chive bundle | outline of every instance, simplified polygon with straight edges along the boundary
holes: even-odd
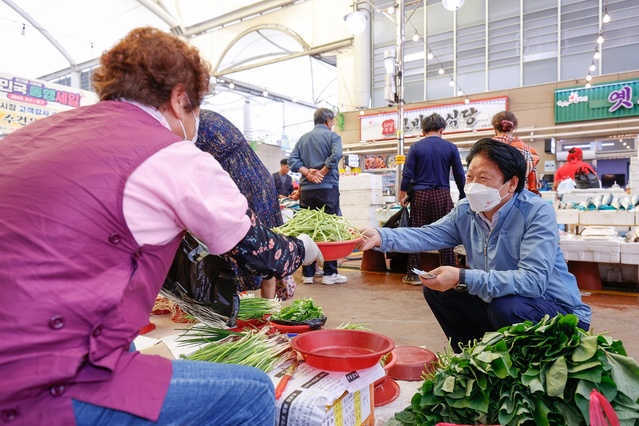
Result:
[[[269,299],[254,297],[252,295],[240,297],[240,301],[237,319],[246,320],[258,318],[263,318],[265,315],[277,313],[281,308],[281,304],[279,300],[275,299]]]
[[[283,225],[272,229],[275,232],[288,236],[298,237],[301,234],[308,234],[314,242],[326,242],[347,241],[359,237],[360,233],[349,223],[343,217],[331,214],[325,213],[323,207],[321,210],[307,209],[301,209],[295,213],[293,217]]]
[[[260,330],[252,330],[232,336],[218,342],[209,343],[185,358],[191,360],[243,365],[255,367],[265,372],[269,372],[289,358],[291,354],[290,338],[281,334],[267,334],[269,328],[265,327]]]

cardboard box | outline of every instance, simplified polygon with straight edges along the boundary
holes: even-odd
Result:
[[[276,402],[278,414],[277,426],[374,426],[374,382],[385,374],[380,364],[367,369],[348,372],[340,372],[326,371],[314,368],[305,363],[301,363],[290,380],[283,394]],[[268,374],[276,387],[290,362]]]

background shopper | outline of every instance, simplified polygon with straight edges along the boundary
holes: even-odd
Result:
[[[493,139],[509,144],[519,150],[523,155],[526,162],[526,181],[524,187],[534,193],[539,194],[539,190],[541,186],[537,176],[536,167],[539,161],[539,156],[536,150],[524,142],[519,138],[512,135],[518,123],[515,115],[509,111],[503,111],[492,117],[492,124],[496,135]]]
[[[340,136],[332,131],[335,120],[334,112],[327,108],[318,108],[314,114],[315,127],[300,138],[290,155],[288,161],[291,170],[302,174],[300,185],[300,208],[317,209],[324,209],[325,213],[341,215],[339,204],[339,176],[338,163],[342,156],[342,145]],[[322,283],[327,285],[343,283],[347,282],[347,277],[338,274],[337,261],[325,261],[323,267]],[[303,266],[303,283],[309,284],[313,282],[316,269],[315,265]]]
[[[410,197],[410,227],[418,227],[435,222],[450,212],[454,205],[450,193],[450,178],[451,170],[460,195],[459,199],[465,198],[464,189],[465,178],[458,147],[442,138],[443,132],[446,126],[445,119],[436,113],[422,119],[422,134],[424,138],[411,146],[408,153],[402,176],[399,198],[402,206],[406,206],[408,197]],[[421,284],[416,275],[412,272],[413,268],[420,268],[419,261],[419,253],[413,253],[408,256],[407,273],[402,281],[408,284],[417,285]],[[446,248],[439,251],[439,264],[453,266],[455,262],[453,248]]]
[[[290,196],[295,192],[292,177],[288,173],[289,171],[288,160],[285,158],[280,161],[280,170],[272,174],[273,181],[278,194],[278,198],[294,198]]]
[[[566,163],[557,169],[555,173],[553,185],[553,190],[556,191],[562,180],[571,179],[575,180],[575,174],[579,171],[596,175],[596,172],[591,165],[583,161],[583,152],[580,148],[574,147],[568,151]]]

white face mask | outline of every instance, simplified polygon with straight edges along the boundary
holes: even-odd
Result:
[[[200,119],[199,121],[199,116],[197,116],[193,109],[192,114],[194,115],[195,123],[195,128],[193,137],[191,138],[191,142],[196,143],[198,135],[199,125]],[[179,119],[179,121],[183,131],[185,140],[189,140],[186,133],[185,128],[181,119]],[[190,100],[187,95],[186,97],[188,102],[192,106]]]
[[[499,191],[508,183],[506,182],[498,189],[477,183],[466,184],[464,188],[465,193],[472,210],[476,212],[485,212],[491,210],[499,204],[505,197],[501,196]]]

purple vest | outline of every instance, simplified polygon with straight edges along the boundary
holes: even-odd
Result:
[[[130,343],[149,320],[149,314],[181,239],[180,234],[168,245],[139,247],[125,224],[122,207],[123,190],[129,175],[145,160],[159,150],[181,139],[139,108],[124,102],[107,101],[58,114],[34,123],[0,140],[0,352],[0,419],[16,420],[10,424],[71,425],[75,423],[70,398],[129,412],[156,420],[171,377],[170,360],[128,352]]]

